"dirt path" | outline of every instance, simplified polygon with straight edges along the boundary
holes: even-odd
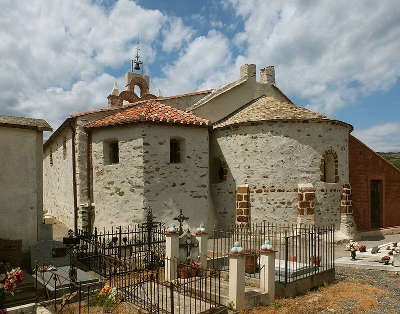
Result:
[[[259,314],[264,313],[371,313],[400,313],[400,272],[390,272],[371,270],[361,270],[353,268],[341,267],[336,267],[336,282],[332,284],[310,292],[303,296],[289,299],[278,299],[274,304],[267,307],[260,307],[250,310],[249,313]]]

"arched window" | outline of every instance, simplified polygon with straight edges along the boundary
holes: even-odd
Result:
[[[331,183],[335,183],[339,182],[338,169],[338,161],[336,152],[330,149],[324,153],[323,157],[322,157],[320,170],[321,170],[320,180],[324,182]]]
[[[140,86],[138,85],[134,85],[134,90],[135,94],[139,97],[140,97],[144,96],[142,94],[142,90]]]
[[[225,181],[227,177],[227,167],[225,162],[219,157],[215,158],[214,159],[212,167],[213,169],[212,179],[213,183],[219,183]]]

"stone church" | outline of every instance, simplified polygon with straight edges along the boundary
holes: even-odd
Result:
[[[146,207],[150,206],[157,220],[170,224],[181,208],[189,218],[188,225],[195,227],[204,222],[209,229],[215,226],[227,228],[234,223],[244,225],[264,221],[283,223],[310,223],[318,225],[335,225],[339,235],[349,236],[354,226],[351,203],[351,189],[349,179],[349,133],[353,130],[351,125],[325,116],[295,105],[276,85],[274,67],[270,66],[260,70],[260,81],[256,80],[256,66],[252,64],[241,65],[239,79],[220,88],[167,97],[157,97],[149,93],[149,76],[130,72],[126,74],[126,89],[120,93],[116,85],[108,97],[108,107],[70,115],[44,145],[44,211],[71,227],[80,228],[107,227],[133,224],[144,220]]]

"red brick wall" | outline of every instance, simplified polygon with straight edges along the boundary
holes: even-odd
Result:
[[[370,229],[370,180],[382,180],[383,199],[382,202],[382,217],[383,227],[396,226],[400,226],[400,171],[383,158],[374,152],[364,144],[350,134],[349,139],[349,177],[352,190],[352,206],[354,217],[358,230],[365,230]]]

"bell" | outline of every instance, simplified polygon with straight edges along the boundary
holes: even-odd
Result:
[[[135,63],[135,65],[134,69],[136,70],[140,70],[140,66],[139,63]]]

